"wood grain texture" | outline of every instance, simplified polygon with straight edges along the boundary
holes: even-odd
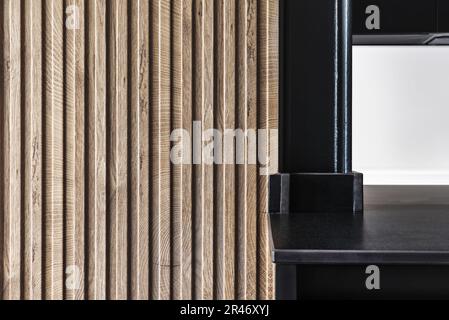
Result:
[[[274,174],[277,170],[277,136],[273,136],[269,130],[276,129],[278,122],[278,36],[279,29],[278,26],[279,22],[278,17],[278,3],[275,1],[262,1],[259,3],[258,14],[259,19],[258,30],[258,68],[259,72],[258,83],[258,101],[259,106],[258,117],[258,128],[267,130],[260,138],[259,150],[269,151],[262,161],[262,165],[259,169],[258,218],[258,231],[257,235],[258,247],[258,267],[257,271],[258,275],[258,298],[270,300],[274,298],[273,278],[274,274],[273,266],[271,262],[269,235],[265,232],[260,231],[267,230],[268,198],[268,182],[267,173]]]
[[[86,8],[84,0],[65,0],[65,13],[73,14],[78,12],[78,21],[73,21],[74,25],[66,31],[65,76],[65,100],[66,104],[65,125],[65,212],[66,216],[65,223],[65,298],[71,300],[84,299],[86,295],[85,288],[85,261],[86,253],[85,249],[86,241],[84,236],[86,219],[86,184],[85,180],[86,164],[86,110],[85,106],[86,98],[85,43],[86,18],[84,14]]]
[[[237,214],[238,218],[237,225],[238,240],[237,252],[238,288],[237,295],[239,299],[256,299],[256,267],[257,263],[256,256],[256,232],[251,231],[257,229],[257,178],[257,169],[255,164],[254,155],[248,152],[249,144],[254,144],[257,137],[251,134],[249,130],[257,128],[257,5],[257,1],[251,0],[239,1],[239,7],[237,17],[237,56],[238,66],[237,71],[238,75],[237,112],[237,127],[242,129],[246,133],[245,146],[242,157],[243,164],[237,167]]]
[[[24,77],[22,81],[22,85],[25,91],[23,105],[25,112],[23,119],[23,140],[24,164],[23,171],[24,175],[23,184],[23,241],[22,245],[23,255],[23,286],[22,299],[42,299],[42,262],[40,254],[42,250],[42,167],[43,162],[42,127],[42,3],[30,0],[23,1],[22,15],[24,28],[23,55]]]
[[[3,278],[2,285],[4,298],[12,300],[19,299],[21,295],[21,202],[22,175],[21,156],[22,152],[21,141],[21,118],[22,114],[21,99],[21,78],[22,74],[21,61],[21,3],[13,0],[3,2],[3,83],[4,87],[2,108],[4,112],[3,121],[3,170],[4,184],[2,201],[4,205],[3,226]]]
[[[106,252],[107,248],[106,239],[106,144],[106,63],[106,0],[93,0],[88,2],[88,23],[87,27],[88,39],[88,49],[87,66],[88,72],[87,83],[88,100],[87,104],[88,130],[87,152],[88,156],[88,166],[87,170],[88,182],[88,206],[87,210],[88,220],[88,261],[88,299],[106,299]]]
[[[131,60],[130,83],[129,87],[131,91],[131,142],[131,170],[130,174],[131,186],[131,226],[130,267],[131,287],[130,298],[135,299],[148,299],[150,295],[149,253],[150,234],[149,230],[150,186],[150,99],[149,94],[150,82],[149,78],[150,62],[150,48],[148,38],[150,31],[149,18],[150,0],[139,0],[131,2],[131,16],[136,17],[131,24]]]
[[[180,272],[180,284],[177,290],[181,299],[193,299],[193,288],[192,284],[193,270],[192,266],[193,254],[193,245],[192,194],[192,156],[191,151],[181,157],[187,161],[182,165],[181,198],[181,223],[180,227],[181,239],[181,252],[174,252],[180,257],[179,261],[181,265]],[[182,41],[182,79],[181,77],[182,85],[182,123],[181,128],[187,132],[189,136],[183,136],[182,143],[186,142],[190,142],[189,137],[192,137],[192,126],[193,114],[192,110],[193,96],[193,59],[192,50],[193,38],[192,34],[193,22],[193,0],[182,0]]]
[[[0,253],[0,286],[2,299],[112,299],[272,299],[274,284],[266,220],[268,195],[267,172],[276,172],[276,138],[267,129],[277,129],[278,71],[278,0],[5,0],[0,3]],[[176,162],[172,159],[174,147],[187,146]],[[243,162],[235,165],[239,152],[243,154]],[[242,149],[233,145],[240,139],[244,142]],[[217,144],[221,134],[223,145]]]
[[[203,153],[201,178],[202,182],[201,187],[202,198],[201,207],[201,228],[200,233],[202,245],[201,246],[201,267],[202,287],[199,294],[201,298],[209,300],[213,298],[214,279],[213,275],[214,249],[214,183],[214,169],[212,163],[209,162],[214,155],[211,147],[214,142],[212,135],[206,133],[214,128],[214,71],[214,11],[215,1],[208,1],[206,0],[202,2],[202,11],[201,58],[203,62],[202,69],[202,86],[201,115],[203,138]]]
[[[63,207],[63,189],[64,143],[63,139],[64,125],[64,101],[63,86],[64,80],[63,13],[63,0],[49,0],[44,2],[44,15],[45,19],[44,30],[45,43],[44,54],[44,79],[45,83],[44,96],[44,117],[45,121],[44,134],[44,147],[45,151],[44,164],[44,228],[44,297],[51,300],[63,298],[63,226],[64,222]]]
[[[218,49],[215,55],[217,76],[216,87],[216,100],[215,128],[223,133],[223,148],[218,151],[223,160],[221,165],[217,165],[216,172],[216,182],[215,186],[216,192],[216,243],[215,247],[216,257],[216,276],[217,282],[215,295],[216,299],[235,299],[235,279],[236,275],[235,260],[235,237],[236,231],[235,214],[235,168],[232,161],[232,154],[227,154],[225,147],[227,140],[226,130],[235,130],[235,80],[236,61],[235,46],[235,28],[236,18],[235,13],[236,1],[223,0],[217,2],[216,17],[217,25],[215,45]]]
[[[181,254],[182,246],[182,203],[183,199],[182,188],[182,163],[172,163],[171,177],[172,181],[171,197],[172,235],[172,283],[173,289],[172,298],[179,300],[183,295],[181,282],[182,280],[182,258]],[[183,128],[182,120],[183,118],[183,104],[182,87],[183,83],[182,74],[182,66],[184,58],[182,47],[183,45],[182,40],[183,36],[182,27],[183,12],[182,7],[182,1],[178,0],[172,2],[172,61],[171,60],[173,74],[171,92],[172,103],[171,120],[173,128]],[[174,142],[171,137],[171,146],[174,147]]]
[[[160,25],[159,36],[160,41],[159,88],[160,101],[159,108],[159,116],[158,120],[160,124],[159,139],[159,173],[160,177],[159,182],[159,236],[159,248],[158,263],[160,277],[159,278],[159,299],[171,299],[171,271],[172,263],[171,258],[172,242],[171,238],[172,234],[171,221],[171,201],[170,197],[171,187],[170,143],[171,123],[171,109],[172,103],[171,88],[171,78],[172,74],[171,63],[172,52],[171,39],[172,35],[171,28],[171,11],[172,5],[171,1],[159,0]]]
[[[128,94],[128,66],[128,24],[127,20],[128,12],[128,2],[119,0],[112,0],[109,7],[107,26],[107,37],[109,41],[107,47],[108,60],[107,67],[107,113],[108,121],[107,126],[108,130],[107,155],[107,169],[108,173],[107,180],[107,213],[109,220],[109,233],[110,241],[108,241],[109,263],[109,287],[108,298],[124,300],[128,298],[128,257],[127,253],[128,243],[128,207],[129,203],[128,186],[128,137],[129,133],[128,126],[128,115],[130,114]]]

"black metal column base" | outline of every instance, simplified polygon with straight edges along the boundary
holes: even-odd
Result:
[[[351,172],[353,173],[342,174],[320,173],[314,174],[310,173],[306,174],[278,174],[270,177],[270,204],[269,202],[270,213],[286,213],[290,212],[299,213],[305,213],[324,212],[331,213],[335,212],[342,213],[363,213],[363,176],[361,173]]]

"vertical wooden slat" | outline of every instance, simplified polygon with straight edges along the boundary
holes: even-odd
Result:
[[[218,165],[216,180],[217,219],[216,223],[218,232],[216,248],[217,258],[216,274],[217,286],[216,298],[229,300],[235,298],[235,181],[235,171],[233,163],[234,147],[231,151],[227,146],[234,143],[235,115],[235,1],[217,1],[216,18],[217,33],[216,46],[217,71],[216,75],[217,97],[216,105],[218,110],[215,116],[216,129],[223,133],[222,165]]]
[[[136,298],[141,299],[148,299],[150,295],[149,280],[149,240],[150,236],[149,232],[150,182],[150,137],[149,124],[150,120],[149,91],[149,57],[150,53],[149,42],[149,11],[150,5],[149,0],[139,0],[138,16],[139,18],[138,29],[139,40],[137,46],[139,49],[134,52],[139,54],[139,58],[136,62],[135,68],[133,69],[136,73],[134,88],[138,83],[139,93],[139,144],[138,142],[139,152],[138,164],[139,184],[138,219],[136,222],[136,239],[138,236],[138,243],[136,246],[139,258],[136,264],[136,283],[138,283],[138,287],[136,291]],[[137,75],[139,75],[139,79],[137,81]]]
[[[251,190],[258,190],[257,177],[258,179],[258,172],[256,163],[257,151],[257,129],[258,127],[257,120],[258,107],[257,100],[257,25],[258,21],[257,12],[258,1],[254,0],[248,1],[247,18],[247,50],[246,54],[247,64],[247,72],[246,76],[247,86],[247,111],[246,128],[252,131],[248,133],[247,158],[248,162],[247,171],[247,192],[246,196],[247,206],[246,210],[247,246],[246,250],[247,268],[246,299],[256,299],[257,281],[257,217],[258,213],[257,200],[257,193]]]
[[[198,151],[195,141],[202,138],[202,133],[195,132],[198,126],[198,121],[202,121],[202,112],[203,90],[202,82],[203,76],[202,71],[203,65],[202,52],[203,44],[202,40],[203,20],[203,0],[192,0],[193,9],[192,48],[192,61],[195,61],[192,66],[192,76],[193,80],[192,84],[193,96],[192,112],[193,120],[195,123],[192,134],[192,138],[194,142],[192,148],[192,160],[194,164],[192,174],[192,189],[193,241],[192,254],[193,252],[193,298],[198,300],[202,298],[202,288],[203,284],[202,269],[203,262],[202,257],[202,213],[202,169],[200,164],[202,159],[202,152],[201,147]],[[199,126],[202,130],[201,122]]]
[[[159,236],[160,229],[159,224],[159,182],[160,178],[159,173],[159,155],[160,151],[159,147],[160,131],[159,129],[160,125],[159,119],[160,101],[159,91],[160,87],[160,39],[159,35],[160,29],[160,18],[159,1],[151,1],[150,14],[150,71],[151,75],[150,84],[150,95],[151,99],[150,103],[151,117],[151,196],[151,211],[150,222],[151,226],[150,257],[151,266],[150,273],[151,288],[150,289],[151,294],[150,299],[159,299],[159,288],[160,278],[158,261],[160,249]]]
[[[214,170],[212,165],[203,162],[202,174],[203,184],[203,199],[202,208],[203,224],[202,228],[203,240],[202,256],[203,260],[203,298],[208,300],[213,299],[214,273],[213,271],[214,255]],[[214,128],[214,33],[214,8],[215,2],[206,0],[203,4],[204,8],[203,35],[202,33],[204,66],[203,71],[203,98],[202,111],[203,133]],[[209,144],[214,141],[209,140],[204,143]]]
[[[170,65],[170,2],[159,0],[153,1],[151,11],[152,55],[152,94],[153,152],[153,182],[152,186],[153,190],[152,243],[153,241],[152,256],[153,261],[152,282],[153,297],[160,299],[170,299],[171,247],[170,190],[170,161],[169,157],[170,145],[170,130],[171,126],[170,111],[170,78],[171,74]]]
[[[63,153],[64,143],[62,134],[64,117],[63,102],[63,73],[64,69],[63,52],[63,0],[45,0],[45,6],[45,103],[45,136],[44,141],[45,155],[45,171],[44,175],[45,189],[45,299],[62,299],[63,295],[63,180]]]
[[[2,24],[3,32],[3,70],[4,74],[3,85],[3,125],[4,131],[2,135],[4,140],[3,145],[3,173],[4,179],[3,202],[3,255],[2,259],[3,269],[2,289],[3,299],[16,300],[21,298],[21,211],[22,207],[21,198],[22,175],[21,158],[21,74],[21,2],[13,0],[2,1],[3,10]]]
[[[269,118],[269,129],[274,132],[278,132],[279,102],[279,0],[270,0],[268,9],[269,23],[269,41],[268,45],[269,49],[268,54],[268,69],[270,70],[269,77],[269,94],[268,92],[269,100],[268,110]],[[270,133],[269,154],[269,161],[271,173],[275,173],[278,172],[278,136],[277,133],[273,138]],[[267,299],[274,300],[274,266],[270,261],[268,266],[267,277],[268,284],[267,287]],[[271,251],[269,247],[269,255],[271,258]],[[268,227],[266,231],[268,236]]]
[[[174,0],[172,3],[171,21],[172,35],[172,62],[171,60],[173,74],[171,87],[172,107],[171,118],[174,130],[182,128],[183,111],[182,86],[182,62],[183,64],[182,39],[183,35],[182,30],[182,21],[183,17],[182,4],[182,0]],[[181,261],[182,233],[181,225],[182,219],[182,164],[172,162],[172,191],[171,196],[172,206],[171,210],[172,222],[172,261],[173,265],[172,276],[172,298],[178,300],[182,297],[182,276],[181,271],[182,265]]]
[[[76,81],[75,86],[75,138],[75,196],[74,247],[74,265],[79,271],[79,283],[75,287],[76,292],[75,299],[85,299],[86,295],[85,288],[86,288],[85,277],[86,272],[85,267],[86,254],[85,249],[86,240],[85,237],[86,208],[85,202],[86,196],[85,192],[86,188],[85,176],[86,172],[86,137],[85,132],[87,127],[85,110],[86,94],[85,45],[86,23],[85,25],[86,13],[86,0],[76,0],[75,4],[79,10],[79,28],[74,39],[75,45],[76,72],[75,77]]]
[[[88,161],[88,229],[88,272],[88,299],[106,299],[106,293],[106,25],[105,21],[106,15],[106,0],[93,0],[88,2],[88,67],[88,147],[87,151]]]
[[[108,49],[108,83],[110,87],[107,96],[109,104],[108,116],[110,120],[109,129],[110,140],[107,145],[110,151],[108,165],[109,177],[108,200],[108,213],[110,217],[110,238],[108,242],[110,246],[109,277],[109,298],[116,300],[123,300],[128,298],[128,192],[128,61],[128,10],[127,1],[114,0],[109,2],[108,7],[109,30],[108,37],[109,44]]]
[[[278,129],[279,105],[278,107],[279,99],[279,39],[279,0],[268,0],[268,30],[267,34],[268,38],[268,51],[267,55],[268,69],[268,124],[270,129],[275,131]],[[269,158],[271,167],[270,168],[272,174],[278,172],[278,142],[277,137],[270,138],[270,149]]]
[[[246,256],[246,196],[247,192],[246,177],[246,166],[241,164],[242,155],[237,155],[238,164],[236,167],[236,213],[237,219],[236,223],[237,239],[237,245],[236,249],[237,257],[237,299],[244,299],[246,295],[246,267],[247,263]],[[236,126],[241,130],[246,130],[246,92],[247,88],[246,77],[246,22],[247,0],[243,0],[238,3],[236,22],[237,36],[237,70],[236,115]],[[246,155],[243,160],[246,162]]]
[[[181,219],[181,243],[180,260],[181,266],[180,270],[181,274],[180,299],[193,299],[192,290],[192,251],[193,247],[192,228],[192,155],[191,150],[184,156],[182,168],[182,177],[181,204],[182,208]],[[182,13],[182,78],[179,80],[182,81],[182,128],[188,132],[190,138],[192,135],[192,100],[193,96],[192,91],[192,82],[193,78],[192,69],[192,31],[193,23],[192,19],[193,9],[193,5],[192,0],[183,0]],[[188,137],[183,137],[183,145]]]
[[[130,171],[132,196],[131,203],[131,251],[130,255],[131,263],[130,277],[131,285],[130,298],[135,299],[149,299],[149,209],[150,201],[149,197],[150,139],[149,129],[150,125],[149,94],[149,13],[149,0],[139,0],[131,2],[131,47],[130,51],[131,57],[131,123],[131,173]]]
[[[273,174],[277,172],[277,136],[275,133],[278,127],[278,34],[279,29],[278,22],[279,0],[265,0],[260,2],[259,13],[259,42],[258,46],[259,50],[259,101],[260,105],[259,126],[267,130],[264,143],[266,155],[263,171],[259,181],[259,219],[258,223],[259,267],[258,299],[274,299],[274,266],[271,260],[271,251],[269,239],[269,232],[267,223],[268,203],[268,176],[264,175]]]
[[[160,242],[160,255],[159,259],[160,275],[160,286],[159,299],[170,299],[171,295],[171,246],[171,196],[170,150],[171,114],[171,22],[170,18],[171,10],[171,2],[160,0],[160,93],[160,109],[159,113],[160,129],[159,152],[160,170],[159,192],[160,202],[159,214],[160,228],[159,240]]]
[[[75,254],[76,243],[74,243],[75,221],[75,172],[75,151],[76,137],[75,133],[76,87],[76,59],[75,42],[77,30],[73,19],[72,24],[66,20],[64,29],[66,40],[64,43],[65,49],[64,62],[65,66],[64,79],[64,102],[65,106],[64,125],[64,214],[65,212],[64,253],[65,277],[64,294],[65,298],[73,300],[76,292],[73,288],[78,285],[76,277]],[[65,0],[64,5],[64,12],[67,18],[67,12],[76,4],[70,0]]]
[[[149,266],[148,262],[149,248],[149,191],[149,124],[149,64],[149,0],[132,1],[131,14],[132,19],[131,30],[131,45],[130,49],[131,65],[131,168],[130,174],[132,194],[131,205],[131,279],[131,299],[149,299]]]
[[[65,59],[65,134],[65,217],[65,298],[71,300],[80,300],[85,298],[84,268],[85,250],[84,228],[85,224],[85,81],[85,54],[84,50],[85,32],[85,7],[84,0],[66,0],[65,5],[66,50]]]
[[[240,188],[238,201],[238,231],[239,247],[238,268],[239,272],[238,287],[238,297],[242,299],[255,299],[257,282],[256,267],[256,251],[257,241],[256,237],[257,219],[257,194],[253,191],[257,190],[257,168],[252,159],[254,155],[254,134],[257,127],[257,1],[251,0],[239,1],[238,20],[238,63],[239,67],[238,76],[239,85],[238,104],[238,126],[246,132],[245,147],[245,164],[238,168],[238,183]]]
[[[214,296],[218,299],[223,299],[224,295],[224,289],[226,280],[224,274],[225,270],[224,259],[225,248],[224,237],[224,189],[224,167],[222,163],[215,164],[214,168],[215,172],[214,187],[216,191],[214,199],[215,204],[214,211],[214,216],[216,217],[214,235],[214,250],[216,254],[214,258],[214,274],[215,278],[214,289]],[[225,69],[224,64],[225,60],[224,39],[224,9],[225,5],[223,1],[216,1],[215,6],[214,21],[215,25],[214,46],[215,50],[214,54],[215,76],[215,94],[216,100],[214,114],[214,128],[221,132],[224,131],[224,107],[225,100],[223,91],[225,90],[224,79]],[[224,151],[223,146],[217,146],[215,151],[220,158]]]
[[[224,276],[226,280],[224,295],[224,299],[236,299],[235,285],[236,277],[235,263],[236,259],[235,248],[236,240],[235,201],[236,197],[235,192],[235,165],[225,159],[224,186],[224,232],[224,236],[225,250],[224,255],[225,269]],[[225,1],[224,20],[225,26],[224,31],[225,33],[224,40],[225,62],[224,60],[225,72],[225,88],[224,93],[225,99],[224,103],[225,111],[224,123],[225,135],[227,130],[235,131],[236,118],[235,120],[236,88],[236,52],[235,48],[236,42],[236,15],[235,11],[237,6],[235,1]]]
[[[23,201],[24,199],[23,244],[23,298],[29,300],[37,300],[42,298],[42,240],[41,228],[42,224],[42,71],[42,2],[27,0],[23,4],[24,16],[24,34],[24,79],[25,90],[24,97],[24,126],[23,130],[25,135],[24,144],[25,155]]]
[[[267,232],[268,196],[268,178],[266,169],[269,158],[268,153],[260,160],[264,162],[259,169],[259,178],[258,211],[259,211],[258,218],[258,282],[257,295],[259,299],[267,299],[268,293],[268,282],[269,254],[269,244]],[[259,2],[259,17],[258,40],[259,49],[258,52],[258,67],[259,71],[258,88],[259,111],[258,118],[258,125],[261,130],[268,130],[268,79],[270,70],[268,70],[268,39],[269,25],[268,16],[269,0],[263,0]],[[265,132],[264,135],[259,142],[259,146],[263,152],[268,152],[269,148],[269,132]]]

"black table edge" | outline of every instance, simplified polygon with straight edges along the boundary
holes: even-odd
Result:
[[[406,265],[410,264],[429,265],[449,265],[449,251],[445,252],[433,251],[417,251],[413,252],[401,251],[370,251],[348,250],[289,250],[275,249],[272,245],[272,262],[278,264],[326,264],[333,265],[338,264],[342,265],[355,264],[385,264]]]

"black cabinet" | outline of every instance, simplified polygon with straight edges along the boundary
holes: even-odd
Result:
[[[393,203],[390,199],[384,199],[384,205],[381,198],[375,199],[380,203],[365,205],[364,214],[338,213],[307,213],[271,214],[269,218],[272,239],[273,259],[276,264],[277,282],[277,297],[281,299],[386,299],[449,299],[449,205],[442,199],[430,193],[427,199],[436,201],[435,204],[421,204],[405,201],[410,204]],[[372,288],[365,284],[371,276],[379,280],[379,288]],[[440,194],[449,194],[449,187],[440,187]],[[433,192],[434,188],[422,187],[421,193]],[[379,187],[366,188],[367,193],[370,189]]]
[[[346,300],[361,299],[368,300],[415,299],[423,300],[430,299],[434,300],[449,299],[449,266],[407,265],[304,265],[295,267],[296,287],[295,298],[302,300]]]

